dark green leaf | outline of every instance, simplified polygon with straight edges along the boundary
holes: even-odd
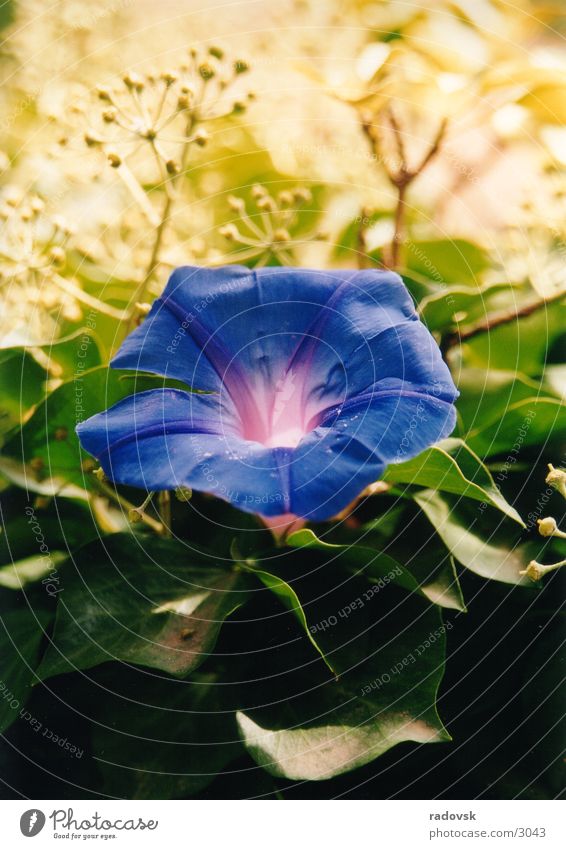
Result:
[[[0,616],[0,655],[2,659],[2,670],[0,676],[0,734],[16,720],[30,692],[35,677],[34,672],[40,657],[40,649],[45,630],[50,620],[49,614],[42,610],[33,609],[27,602],[22,608],[10,610]]]
[[[364,531],[358,540],[346,545],[329,544],[320,539],[309,528],[291,534],[287,541],[289,545],[324,552],[328,558],[327,567],[335,569],[340,567],[351,574],[363,576],[374,586],[381,587],[392,581],[410,592],[418,592],[434,604],[451,609],[465,610],[465,605],[451,558],[427,542],[426,551],[415,554],[404,551],[398,553],[395,541],[387,545],[388,553],[384,552],[380,539],[370,532]]]
[[[238,557],[237,553],[233,551],[238,566],[247,572],[256,576],[267,589],[271,591],[288,610],[292,611],[306,636],[327,665],[330,671],[334,674],[334,670],[310,630],[304,610],[297,594],[290,584],[279,577],[258,567],[254,561],[250,559],[243,561]]]
[[[62,572],[63,592],[59,595],[54,637],[41,665],[39,676],[46,678],[76,669],[83,669],[116,659],[135,664],[157,668],[178,676],[186,676],[204,661],[213,648],[224,620],[246,601],[249,581],[242,575],[223,567],[217,561],[178,542],[124,533],[110,536],[89,544],[74,554],[73,561]]]
[[[295,694],[270,693],[271,706],[252,710],[242,710],[236,715],[244,744],[256,762],[274,775],[297,780],[327,779],[366,764],[402,741],[437,742],[450,739],[437,714],[435,697],[443,673],[445,633],[437,609],[420,601],[413,595],[400,597],[390,584],[365,601],[364,582],[351,581],[341,601],[332,594],[318,601],[318,617],[331,624],[321,632],[319,640],[341,677],[317,683],[301,675],[301,667],[294,673],[298,680]],[[345,617],[338,616],[338,605],[349,597],[351,607],[352,593],[358,594],[352,611]]]
[[[194,682],[166,679],[112,665],[97,675],[104,689],[104,698],[99,699],[95,711],[96,723],[93,729],[93,752],[102,775],[104,791],[112,796],[129,799],[185,798],[203,789],[227,763],[242,753],[233,712],[227,712],[223,703],[223,686],[214,673],[198,676]]]

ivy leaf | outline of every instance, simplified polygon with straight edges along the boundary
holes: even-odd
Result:
[[[297,594],[291,585],[276,575],[259,568],[252,559],[242,560],[238,557],[238,553],[233,545],[232,552],[238,566],[245,571],[256,576],[263,584],[269,590],[274,594],[285,607],[293,613],[306,636],[324,661],[331,673],[336,673],[310,630],[304,610]]]
[[[518,513],[504,498],[501,494],[488,470],[474,452],[461,439],[447,439],[426,450],[413,459],[406,462],[389,466],[383,479],[390,482],[411,484],[459,495],[492,505],[505,515],[522,525],[522,520]]]
[[[511,406],[501,415],[470,431],[466,437],[471,446],[486,456],[509,452],[515,448],[517,453],[523,446],[562,442],[566,437],[566,405],[557,399],[540,397],[536,397],[523,400]]]
[[[0,653],[2,657],[2,671],[0,685],[0,734],[18,718],[21,709],[30,693],[35,676],[34,672],[40,657],[41,645],[51,618],[47,611],[34,609],[27,602],[25,607],[9,610],[0,616]]]
[[[112,664],[97,671],[95,681],[104,688],[104,698],[96,698],[94,712],[96,721],[93,725],[92,749],[102,776],[104,792],[112,796],[128,799],[184,798],[199,792],[211,782],[224,766],[242,753],[233,712],[227,712],[223,700],[224,689],[217,673],[198,674],[193,682],[148,675],[141,670]]]
[[[342,774],[369,762],[402,741],[438,742],[450,739],[438,716],[435,697],[444,669],[445,632],[437,608],[424,604],[414,595],[401,595],[391,584],[365,601],[366,582],[348,582],[347,597],[341,589],[341,599],[332,593],[317,601],[318,616],[332,625],[321,632],[319,640],[339,673],[339,679],[317,682],[302,676],[303,664],[295,663],[293,692],[287,692],[284,685],[270,689],[270,705],[262,708],[241,710],[237,713],[238,726],[245,746],[255,761],[273,775],[296,780],[321,780]],[[359,593],[354,609],[345,617],[335,615],[339,605]],[[274,669],[274,680],[281,678]]]
[[[246,601],[248,583],[242,575],[222,568],[215,559],[178,542],[124,533],[109,536],[89,544],[75,553],[73,559],[62,572],[64,591],[59,595],[54,635],[38,673],[42,679],[77,669],[85,669],[114,659],[159,669],[180,677],[187,675],[202,663],[213,649],[224,620]]]
[[[155,381],[148,380],[143,376],[137,376],[135,382],[123,374],[101,366],[88,371],[80,370],[71,381],[64,383],[48,395],[37,408],[18,434],[5,445],[0,463],[0,471],[16,484],[22,485],[22,468],[27,489],[47,494],[51,492],[69,494],[63,486],[77,487],[83,491],[93,486],[90,471],[96,463],[81,448],[75,429],[77,423],[106,408],[136,391],[155,387]]]
[[[482,577],[507,583],[533,586],[529,578],[518,574],[539,551],[539,545],[521,542],[520,532],[487,508],[475,507],[454,497],[430,490],[425,490],[414,495],[414,500],[429,519],[434,529],[448,549],[461,564]]]
[[[318,538],[311,529],[303,529],[292,534],[288,538],[287,543],[295,547],[321,551],[328,555],[327,568],[335,568],[340,565],[351,574],[363,576],[374,586],[381,587],[393,582],[411,592],[418,592],[434,604],[451,609],[466,610],[452,560],[446,553],[438,551],[438,545],[433,552],[427,542],[427,555],[410,555],[405,552],[403,557],[394,556],[383,551],[379,540],[374,541],[374,536],[370,533],[365,533],[360,540],[349,544],[338,544],[328,543]],[[387,544],[387,548],[396,555],[395,542]]]

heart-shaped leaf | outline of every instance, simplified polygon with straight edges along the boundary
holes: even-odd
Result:
[[[437,714],[435,697],[443,672],[446,627],[442,624],[437,608],[420,601],[415,595],[406,595],[389,585],[366,602],[362,601],[365,582],[351,581],[342,602],[356,592],[361,601],[344,617],[334,614],[340,601],[333,595],[324,597],[319,605],[318,616],[331,625],[320,632],[320,643],[339,673],[339,679],[318,682],[310,678],[296,681],[293,694],[270,690],[270,706],[238,711],[237,720],[244,744],[256,762],[274,775],[297,780],[317,780],[330,778],[368,763],[398,743],[405,741],[438,742],[450,739]],[[301,665],[296,665],[295,678],[301,679]]]
[[[95,680],[87,685],[94,692],[91,701],[95,721],[92,739],[93,752],[102,775],[104,792],[112,796],[129,799],[184,798],[200,791],[210,783],[224,766],[242,753],[233,712],[227,712],[223,700],[224,688],[214,673],[200,674],[191,682],[148,675],[146,671],[112,664],[96,671]],[[101,686],[105,697],[99,696]]]
[[[135,664],[157,668],[178,676],[185,676],[200,665],[212,650],[225,619],[246,601],[249,581],[243,574],[225,568],[213,558],[178,542],[125,533],[108,536],[87,545],[74,554],[72,560],[62,572],[63,592],[59,595],[54,636],[38,673],[43,679],[76,669],[83,669],[116,659]]]
[[[425,490],[413,496],[416,502],[431,522],[435,531],[455,558],[467,568],[485,578],[513,584],[532,585],[530,579],[519,574],[540,550],[537,545],[522,542],[520,531],[488,508],[477,507],[458,498],[430,490]]]
[[[519,524],[524,525],[517,511],[505,500],[497,487],[489,471],[477,456],[461,439],[447,439],[426,450],[410,461],[389,466],[383,479],[391,482],[410,484],[459,495],[492,505]]]
[[[2,670],[0,684],[0,734],[18,718],[32,687],[35,677],[35,669],[39,660],[41,643],[45,637],[45,631],[51,620],[51,615],[47,611],[33,607],[28,603],[18,609],[9,610],[0,616],[0,654],[2,658]]]
[[[89,371],[79,370],[71,381],[64,383],[52,392],[38,405],[33,414],[23,427],[4,447],[0,465],[0,472],[18,485],[22,485],[22,476],[25,475],[25,488],[45,494],[58,493],[74,497],[81,488],[83,492],[93,486],[91,471],[96,464],[81,448],[75,430],[77,424],[90,416],[103,410],[136,391],[155,387],[156,381],[141,375],[132,380],[131,376],[100,366]],[[64,490],[65,486],[74,487],[69,493]]]
[[[503,414],[471,430],[466,437],[472,447],[486,456],[504,453],[510,454],[515,459],[519,451],[524,447],[541,443],[559,445],[566,437],[566,404],[555,398],[537,397],[523,400],[508,407]]]
[[[394,556],[383,551],[379,540],[371,533],[365,532],[358,541],[342,545],[328,543],[318,538],[311,529],[303,529],[290,535],[287,541],[289,545],[324,552],[328,558],[328,568],[342,568],[351,574],[363,576],[375,587],[381,587],[393,582],[411,592],[417,592],[436,605],[453,609],[466,610],[452,560],[446,552],[440,552],[437,547],[432,551],[428,542],[426,555],[410,555],[403,551],[403,557]],[[387,544],[388,550],[396,554],[395,541]]]

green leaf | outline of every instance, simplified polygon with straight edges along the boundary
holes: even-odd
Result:
[[[461,394],[456,403],[459,417],[462,423],[461,430],[465,438],[469,431],[501,417],[510,406],[533,397],[547,394],[539,382],[515,371],[506,371],[472,367],[461,369],[458,374],[457,383]]]
[[[26,603],[26,607],[10,610],[0,616],[0,654],[2,658],[2,668],[0,684],[0,734],[16,720],[30,692],[35,677],[34,672],[40,657],[40,651],[45,632],[51,618],[49,614],[43,610],[36,610]]]
[[[350,545],[341,545],[325,542],[317,537],[311,529],[304,528],[291,534],[287,539],[287,545],[300,549],[308,549],[320,551],[327,555],[326,567],[335,569],[340,566],[347,569],[352,574],[363,575],[373,581],[393,582],[411,592],[420,591],[419,585],[412,573],[390,556],[382,551],[358,543]]]
[[[446,239],[444,240],[428,240],[409,242],[404,252],[406,267],[409,273],[415,272],[432,280],[440,286],[447,284],[477,284],[483,274],[490,266],[490,258],[484,249],[464,239]]]
[[[298,596],[294,589],[285,581],[276,575],[257,567],[252,559],[244,561],[235,556],[235,560],[240,568],[257,577],[267,589],[271,591],[288,610],[292,611],[308,639],[324,661],[330,671],[334,674],[334,669],[315,639],[309,627],[305,613]]]
[[[507,516],[522,525],[522,520],[517,512],[503,497],[486,467],[466,443],[458,439],[446,439],[406,462],[389,466],[382,479],[391,482],[415,485],[455,494],[490,504]]]
[[[506,291],[514,291],[508,283],[500,283],[478,288],[459,286],[448,287],[425,297],[420,301],[419,312],[423,321],[432,332],[436,330],[445,332],[451,325],[460,325],[484,318],[488,311],[492,309],[491,303],[495,297]]]
[[[216,673],[198,674],[194,682],[148,676],[141,671],[112,664],[96,672],[96,680],[103,686],[104,698],[96,698],[92,738],[92,749],[102,775],[104,792],[115,797],[129,799],[186,798],[200,791],[210,783],[224,766],[242,753],[233,712],[227,712],[223,700],[224,686]]]
[[[247,600],[249,583],[243,575],[225,569],[214,559],[179,542],[125,533],[112,535],[87,545],[74,554],[73,561],[62,570],[64,591],[59,595],[54,636],[37,674],[44,679],[76,669],[84,669],[115,659],[163,670],[177,676],[186,676],[203,662],[213,649],[224,620]]]
[[[519,573],[538,552],[538,546],[522,543],[520,532],[488,508],[477,507],[456,497],[429,490],[424,490],[414,495],[414,499],[425,514],[448,549],[461,564],[482,577],[507,583],[532,586],[532,581]]]
[[[82,329],[64,338],[32,346],[24,346],[5,348],[0,347],[0,432],[6,432],[15,425],[25,421],[34,406],[42,401],[49,390],[49,381],[68,381],[76,374],[100,365],[102,361],[99,344],[95,335],[89,329]]]
[[[437,714],[435,699],[444,668],[445,632],[437,608],[424,604],[414,595],[402,596],[390,585],[365,602],[363,596],[365,581],[349,581],[346,597],[342,589],[340,599],[331,593],[318,600],[318,617],[333,624],[320,633],[320,641],[340,675],[339,679],[316,682],[302,674],[303,664],[295,664],[293,692],[286,692],[284,687],[270,689],[270,705],[256,710],[240,710],[236,716],[244,744],[255,761],[272,774],[294,780],[318,780],[331,778],[366,764],[402,741],[438,742],[450,739]],[[359,595],[361,602],[347,617],[336,616],[338,605]]]
[[[393,582],[411,592],[417,592],[433,603],[446,608],[466,610],[453,563],[446,552],[432,551],[427,543],[427,553],[414,555],[403,552],[403,557],[396,556],[395,542],[386,545],[392,554],[384,553],[382,542],[371,533],[365,532],[360,539],[348,544],[339,544],[327,543],[320,539],[309,529],[303,529],[290,535],[286,543],[297,548],[316,550],[326,553],[328,557],[327,567],[335,569],[339,566],[351,574],[363,576],[374,586],[381,587]]]
[[[36,554],[0,568],[0,587],[15,590],[20,590],[25,586],[36,582],[44,578],[61,565],[68,558],[67,552],[51,551],[46,555]]]
[[[26,488],[40,492],[46,489],[60,491],[62,484],[72,484],[85,490],[93,486],[91,471],[94,464],[93,460],[81,450],[75,430],[77,423],[109,407],[124,397],[147,388],[155,388],[155,382],[139,377],[135,383],[119,372],[103,367],[84,372],[80,370],[72,381],[64,383],[47,396],[20,431],[4,448],[4,457],[0,462],[0,471],[15,483],[22,483],[17,479],[22,473],[22,463],[25,470]]]
[[[503,414],[470,431],[466,438],[472,447],[484,456],[506,453],[515,459],[519,451],[524,447],[541,443],[545,445],[548,452],[552,451],[551,446],[562,443],[566,437],[566,405],[557,399],[540,397],[523,400],[511,406]]]
[[[540,374],[549,357],[549,353],[557,343],[560,349],[556,355],[555,361],[564,362],[564,333],[566,306],[562,303],[554,302],[528,316],[501,325],[492,329],[487,333],[481,333],[466,341],[463,350],[465,365],[484,369],[514,371],[531,376]]]
[[[45,372],[32,357],[26,355],[25,352],[15,353],[11,351],[9,356],[2,356],[0,363],[0,433],[4,434],[26,419],[32,409],[44,396],[44,388]]]

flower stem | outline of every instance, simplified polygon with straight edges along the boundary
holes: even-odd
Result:
[[[139,519],[159,535],[165,535],[165,528],[163,524],[145,513],[143,508],[149,503],[152,493],[149,494],[142,507],[138,507],[118,493],[115,489],[102,480],[96,478],[96,485],[104,495],[115,502],[129,514],[131,511],[135,511],[139,514]]]
[[[163,528],[163,535],[166,537],[172,537],[171,526],[171,495],[169,491],[165,490],[159,493],[158,500],[158,506]]]
[[[166,194],[159,222],[156,229],[150,258],[143,278],[135,291],[133,299],[134,304],[144,301],[148,287],[159,264],[160,254],[166,230],[171,218],[171,214],[175,196],[175,191],[179,178],[185,173],[188,153],[191,137],[195,122],[195,116],[191,113],[188,118],[185,133],[185,140],[181,156],[181,166],[178,173],[171,177],[170,181],[164,183]],[[126,336],[135,328],[137,317],[136,310],[132,309],[126,325]]]

